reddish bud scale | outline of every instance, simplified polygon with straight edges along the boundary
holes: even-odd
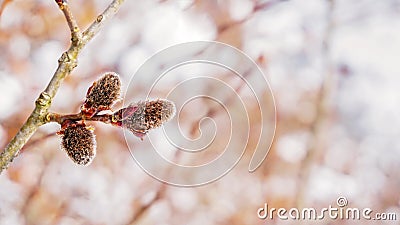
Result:
[[[56,0],[56,2],[58,5],[62,5],[64,2],[64,0]]]

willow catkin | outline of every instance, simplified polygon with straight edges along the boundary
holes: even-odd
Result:
[[[89,115],[94,115],[98,111],[106,110],[110,109],[113,104],[120,98],[121,86],[121,82],[119,77],[116,73],[112,72],[107,72],[101,77],[96,81],[95,81],[89,89],[86,95],[86,99],[82,107],[82,111]]]
[[[168,100],[164,99],[158,99],[151,101],[142,101],[132,104],[125,108],[121,109],[114,114],[112,119],[114,123],[120,126],[127,128],[137,136],[142,137],[151,129],[157,128],[174,117],[176,109],[174,103]]]
[[[89,165],[95,156],[96,154],[96,142],[94,133],[92,127],[88,127],[83,124],[74,124],[69,126],[63,131],[62,138],[62,142],[61,142],[63,150],[65,150],[67,154],[72,160],[74,162],[79,165]]]
[[[162,124],[170,120],[175,114],[175,105],[170,101],[163,99],[157,99],[159,100],[145,102],[144,111],[144,124],[148,130],[160,127]]]

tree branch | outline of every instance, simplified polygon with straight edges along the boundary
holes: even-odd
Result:
[[[164,183],[163,182],[156,192],[155,196],[148,202],[147,203],[140,206],[130,219],[128,223],[126,224],[132,225],[136,224],[140,221],[139,220],[156,202],[162,199],[165,193],[167,187],[168,186]]]
[[[88,42],[93,38],[95,34],[97,34],[99,30],[107,20],[115,15],[118,11],[120,7],[120,5],[125,1],[123,0],[113,0],[113,2],[107,7],[103,13],[99,15],[93,23],[83,32],[83,36],[82,45],[84,45]]]
[[[311,172],[312,168],[320,157],[324,142],[322,137],[326,135],[327,125],[331,119],[332,115],[332,106],[330,100],[332,94],[333,86],[335,85],[332,60],[330,57],[330,49],[332,34],[335,28],[334,13],[336,5],[336,0],[328,0],[327,3],[328,7],[326,20],[327,26],[324,33],[322,51],[322,58],[326,72],[321,85],[318,91],[318,96],[316,100],[317,109],[315,118],[310,127],[310,132],[312,137],[308,144],[308,151],[300,166],[299,181],[297,192],[295,198],[295,203],[297,208],[303,208],[306,198],[306,193],[310,179]]]
[[[23,147],[39,127],[47,122],[46,116],[60,85],[65,78],[77,65],[77,58],[81,51],[90,40],[96,35],[107,20],[117,13],[117,12],[124,0],[113,0],[103,13],[99,15],[96,19],[84,33],[80,35],[79,28],[70,11],[66,0],[55,0],[64,14],[71,32],[71,39],[72,41],[69,49],[63,53],[58,61],[59,65],[48,85],[45,90],[41,93],[36,101],[35,108],[27,120],[14,137],[0,154],[0,173],[8,167],[8,166],[19,153],[21,148]]]
[[[71,12],[66,0],[56,0],[56,2],[58,5],[61,11],[63,12],[67,22],[70,29],[71,35],[71,39],[72,43],[76,43],[80,41],[82,39],[82,35],[80,31],[79,27]]]
[[[11,0],[5,0],[1,3],[0,8],[0,20],[2,15],[2,14],[7,5],[13,1]]]

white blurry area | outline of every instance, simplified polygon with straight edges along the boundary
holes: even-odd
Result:
[[[223,40],[231,30],[235,31],[227,40],[235,39],[238,47],[258,62],[271,84],[277,104],[278,127],[273,147],[262,167],[254,174],[247,173],[248,156],[229,174],[213,184],[197,188],[168,187],[161,199],[152,205],[140,219],[138,224],[265,224],[256,215],[256,210],[267,202],[270,206],[291,208],[295,206],[301,184],[306,191],[302,194],[306,207],[325,207],[334,202],[338,196],[347,196],[351,206],[370,207],[377,211],[399,211],[400,165],[400,116],[400,95],[398,89],[400,82],[398,60],[400,56],[400,2],[396,0],[335,0],[331,18],[328,0],[294,0],[282,1],[255,13],[251,10],[256,2],[248,0],[206,1],[171,0],[167,1],[126,1],[118,14],[85,49],[79,59],[79,65],[65,81],[53,102],[52,110],[64,113],[77,112],[92,81],[102,72],[112,70],[121,74],[125,90],[131,77],[144,61],[160,50],[177,43],[199,40]],[[26,149],[0,177],[0,224],[127,224],[140,207],[152,199],[161,184],[142,171],[132,159],[126,145],[122,131],[105,125],[96,125],[98,155],[89,167],[75,166],[59,148],[59,138],[54,136]],[[4,146],[17,131],[33,108],[33,102],[47,83],[57,66],[57,59],[69,44],[68,28],[54,1],[22,1],[16,0],[7,5],[0,20],[0,145]],[[86,27],[106,5],[105,1],[70,1],[73,12],[82,27]],[[326,76],[332,76],[331,90],[326,100],[331,113],[322,122],[318,114],[319,101],[318,92]],[[248,19],[218,34],[219,22]],[[57,125],[45,125],[32,139],[37,139],[58,129]],[[306,158],[312,146],[317,148],[317,156],[311,161]],[[300,179],[304,163],[310,165],[310,172]],[[314,126],[321,127],[319,135],[311,132]],[[192,121],[184,117],[183,126],[189,126]],[[165,95],[169,88],[164,86],[159,95]],[[331,224],[342,224],[344,221],[332,221]],[[282,221],[269,221],[273,224],[282,224]],[[357,224],[356,220],[345,224]]]

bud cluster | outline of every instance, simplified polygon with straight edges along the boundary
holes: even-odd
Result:
[[[82,120],[80,124],[69,120],[63,121],[61,131],[57,132],[62,136],[62,147],[66,152],[68,156],[72,159],[72,161],[79,165],[89,165],[95,156],[96,154],[96,141],[94,133],[94,127],[86,126],[84,121],[85,119],[89,120],[98,113],[105,110],[110,110],[112,105],[119,100],[121,88],[121,82],[119,76],[113,72],[107,72],[90,86],[87,92],[85,101],[81,107]]]
[[[174,103],[165,99],[159,99],[148,101],[140,101],[118,110],[112,114],[98,114],[106,110],[110,110],[114,103],[120,99],[121,83],[119,76],[115,73],[109,72],[106,73],[91,85],[87,92],[85,100],[81,107],[81,111],[79,114],[57,120],[61,125],[61,129],[58,133],[62,138],[62,148],[72,160],[74,162],[79,165],[89,165],[96,154],[96,141],[94,133],[94,128],[86,125],[84,121],[99,121],[112,124],[112,125],[128,129],[135,135],[143,140],[148,131],[160,127],[164,123],[172,119],[176,111]]]

